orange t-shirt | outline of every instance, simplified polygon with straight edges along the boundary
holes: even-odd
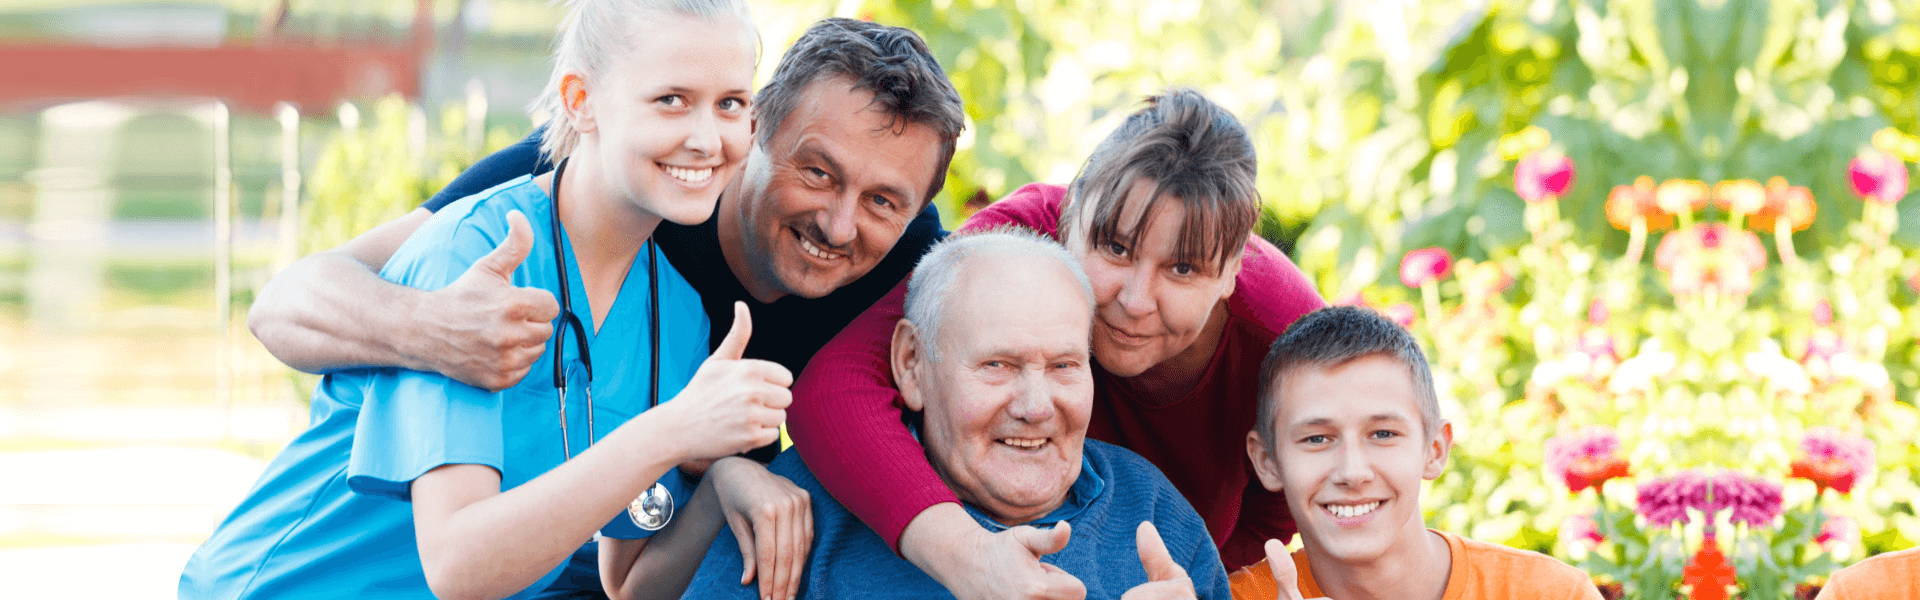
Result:
[[[1909,600],[1920,599],[1920,547],[1873,557],[1834,573],[1815,600]]]
[[[1502,600],[1565,599],[1598,600],[1602,598],[1588,575],[1576,568],[1542,554],[1462,538],[1452,533],[1431,530],[1445,538],[1449,547],[1452,563],[1443,600]],[[1238,570],[1229,577],[1234,600],[1274,600],[1278,595],[1278,588],[1266,561]],[[1291,554],[1299,576],[1299,587],[1304,598],[1324,597],[1313,576],[1306,553],[1302,551]]]

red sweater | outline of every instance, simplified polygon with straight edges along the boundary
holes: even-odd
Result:
[[[1282,494],[1266,491],[1257,480],[1245,451],[1245,437],[1256,419],[1258,368],[1272,342],[1295,319],[1325,305],[1308,280],[1284,254],[1260,237],[1250,235],[1220,344],[1200,381],[1184,397],[1159,403],[1130,394],[1112,374],[1096,369],[1096,390],[1088,436],[1137,452],[1161,470],[1202,516],[1229,572],[1264,558],[1263,542],[1271,537],[1287,541],[1296,531]],[[794,386],[788,426],[796,447],[826,489],[895,548],[908,523],[931,505],[959,500],[935,474],[920,446],[902,423],[900,397],[894,386],[887,358],[894,324],[903,316],[906,285],[904,281],[819,350]],[[1029,184],[970,218],[960,232],[1016,223],[1056,237],[1064,188],[1053,184]]]

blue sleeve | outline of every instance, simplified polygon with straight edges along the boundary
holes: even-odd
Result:
[[[522,175],[537,175],[552,170],[552,165],[543,159],[540,152],[540,144],[544,135],[545,125],[541,125],[520,141],[485,157],[464,171],[444,188],[422,204],[422,208],[436,212],[447,205],[463,198],[485,191]]]
[[[666,472],[658,481],[669,493],[674,506],[673,515],[683,514],[687,504],[693,495],[698,483],[676,467]],[[627,540],[649,538],[659,532],[642,529],[634,522],[624,509],[599,531],[603,537]]]
[[[399,369],[383,369],[373,374],[364,385],[364,402],[356,423],[347,474],[349,487],[355,492],[410,501],[410,482],[436,467],[449,464],[479,464],[504,472],[503,394],[477,388],[439,374]],[[400,247],[381,274],[398,284],[436,291],[452,282],[504,237],[504,223],[493,223],[485,215],[472,213],[436,215]]]

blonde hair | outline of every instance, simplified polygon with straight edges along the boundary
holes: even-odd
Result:
[[[646,16],[670,15],[708,19],[723,16],[737,16],[755,31],[757,47],[759,34],[744,0],[564,0],[567,10],[555,43],[549,80],[530,108],[533,114],[550,114],[541,144],[542,157],[549,161],[556,161],[571,154],[581,135],[567,118],[560,87],[566,74],[576,71],[591,80],[605,72],[608,66],[631,50],[635,35],[632,27]]]

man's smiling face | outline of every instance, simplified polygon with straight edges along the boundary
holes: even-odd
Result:
[[[741,283],[763,303],[787,295],[817,299],[865,275],[891,250],[909,223],[928,201],[927,194],[942,163],[942,136],[930,126],[898,119],[873,102],[874,94],[857,88],[845,77],[829,76],[809,84],[775,133],[751,150],[740,188],[738,216],[747,275]]]
[[[1352,564],[1372,563],[1397,548],[1418,541],[1425,532],[1420,506],[1421,480],[1438,478],[1444,468],[1452,437],[1450,425],[1443,424],[1429,436],[1409,368],[1390,355],[1371,354],[1326,368],[1308,366],[1294,367],[1272,392],[1277,403],[1271,431],[1272,451],[1253,437],[1248,438],[1257,473],[1268,490],[1284,490],[1304,543],[1331,558]]]

